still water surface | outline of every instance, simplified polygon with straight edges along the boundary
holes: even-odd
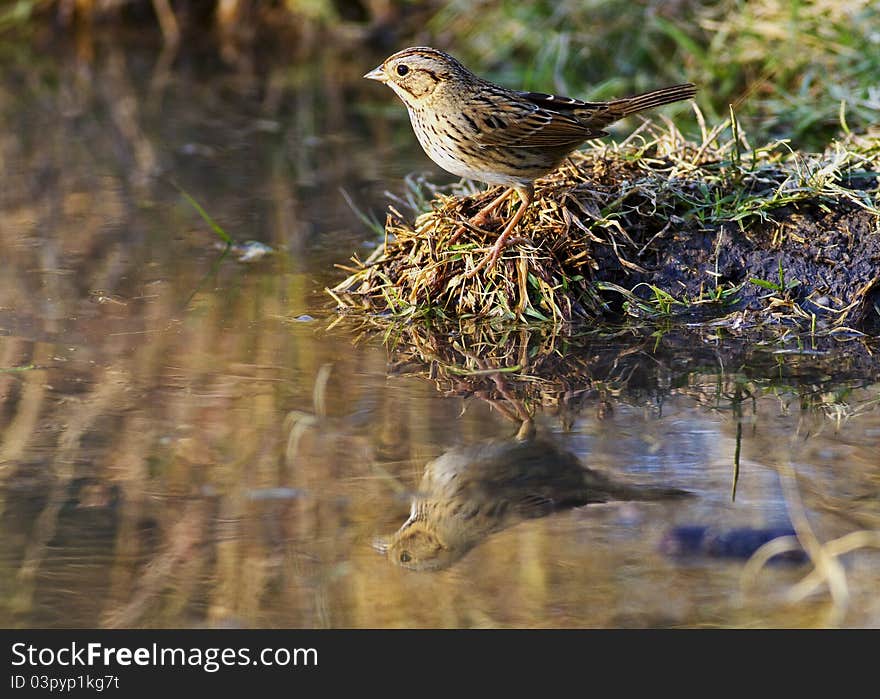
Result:
[[[26,51],[6,55],[0,82],[0,477],[0,625],[26,627],[356,627],[880,626],[880,557],[874,547],[880,523],[880,368],[863,341],[842,343],[835,352],[803,353],[722,340],[707,332],[626,332],[613,339],[555,337],[540,329],[487,338],[478,352],[472,340],[403,328],[390,344],[336,319],[326,293],[353,252],[366,255],[377,242],[345,199],[382,219],[385,188],[400,193],[403,175],[427,166],[393,97],[358,79],[376,60],[321,57],[252,74],[182,56],[167,70],[153,53],[101,47],[87,60]],[[810,562],[771,564],[746,580],[742,538],[792,527],[825,543],[849,534],[859,546],[822,567],[844,581],[833,599],[820,575],[811,595],[795,585],[814,569]],[[192,194],[236,241],[259,240],[277,252],[250,263],[220,252],[215,236],[174,185]],[[600,483],[618,495],[681,488],[691,496],[584,505],[601,497]],[[684,555],[681,532],[702,532],[707,542],[733,535],[734,545],[703,545]],[[414,499],[418,539],[403,546],[395,533],[410,516]],[[534,435],[522,427],[529,410],[534,412]]]

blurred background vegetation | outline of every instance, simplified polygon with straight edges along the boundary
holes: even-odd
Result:
[[[71,37],[81,46],[95,36],[121,42],[153,36],[167,46],[211,45],[227,63],[279,51],[299,54],[313,46],[373,58],[415,43],[445,47],[482,74],[508,85],[598,99],[688,79],[702,86],[698,101],[710,122],[726,117],[731,103],[752,138],[788,138],[797,148],[819,148],[845,129],[864,130],[880,121],[880,4],[873,0],[573,0],[522,2],[518,0],[191,0],[0,0],[0,39],[16,35],[43,43]],[[9,51],[9,40],[0,40],[0,58]]]

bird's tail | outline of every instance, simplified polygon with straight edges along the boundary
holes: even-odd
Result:
[[[632,501],[672,500],[690,497],[692,493],[677,488],[664,486],[634,483],[628,483],[612,479],[604,473],[582,466],[583,491],[585,495],[584,502],[605,502],[617,500]]]
[[[609,499],[615,500],[634,501],[651,501],[674,500],[682,499],[691,497],[694,493],[676,488],[670,487],[647,485],[631,485],[615,484],[615,487],[608,491]]]
[[[593,128],[603,128],[629,115],[662,105],[691,98],[695,95],[697,90],[695,85],[691,83],[685,83],[605,102],[582,103],[584,107],[575,111],[580,122],[585,126]]]
[[[654,90],[608,102],[611,111],[620,118],[652,108],[675,102],[689,99],[695,96],[697,89],[693,83],[687,83]]]

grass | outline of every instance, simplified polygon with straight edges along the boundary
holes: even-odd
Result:
[[[788,220],[805,212],[860,211],[873,221],[874,235],[880,227],[880,133],[850,134],[818,154],[796,152],[784,139],[753,148],[733,115],[710,130],[698,108],[695,114],[703,135],[699,141],[688,141],[670,121],[660,126],[648,122],[622,143],[592,143],[593,148],[574,154],[562,168],[537,181],[535,199],[520,225],[517,242],[506,249],[495,269],[467,276],[477,266],[512,211],[512,202],[486,231],[470,227],[452,246],[448,242],[455,231],[501,190],[473,193],[473,184],[465,183],[445,190],[409,180],[408,193],[390,206],[385,227],[385,243],[364,261],[355,257],[346,278],[329,291],[341,309],[396,318],[466,319],[564,323],[592,320],[610,310],[614,294],[622,298],[630,315],[660,316],[717,313],[734,309],[744,294],[762,291],[764,310],[792,300],[791,292],[803,285],[779,256],[773,279],[754,274],[740,280],[718,269],[732,243],[758,250],[791,252],[800,261],[807,253],[795,247],[819,243],[804,240]],[[699,269],[674,269],[677,255],[701,245],[710,253]],[[848,267],[840,264],[836,274],[846,275]],[[401,209],[415,217],[412,223]]]
[[[772,281],[754,278],[750,278],[748,282],[769,290],[774,294],[784,294],[800,285],[801,281],[797,279],[786,281],[785,276],[785,271],[780,260],[778,271],[778,277],[776,281]]]
[[[233,244],[233,239],[205,210],[188,192],[176,183],[171,182],[174,187],[211,229],[218,238],[223,241],[227,249]]]

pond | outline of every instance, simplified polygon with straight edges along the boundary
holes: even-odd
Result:
[[[622,328],[618,332],[557,334],[546,327],[452,335],[411,324],[383,333],[379,320],[338,319],[326,288],[341,280],[352,253],[365,258],[381,241],[361,217],[383,220],[388,191],[402,197],[405,177],[421,170],[448,182],[423,156],[392,93],[359,78],[382,57],[323,55],[288,64],[228,67],[195,51],[167,60],[149,49],[99,45],[91,55],[23,50],[5,55],[0,84],[0,522],[0,624],[6,627],[177,628],[879,626],[880,369],[874,344],[859,336],[820,346],[729,339],[710,328]],[[761,567],[747,559],[762,541],[795,532],[807,550]],[[240,245],[229,252],[189,198],[239,244],[257,240],[273,252]],[[420,539],[401,542],[414,526]]]

